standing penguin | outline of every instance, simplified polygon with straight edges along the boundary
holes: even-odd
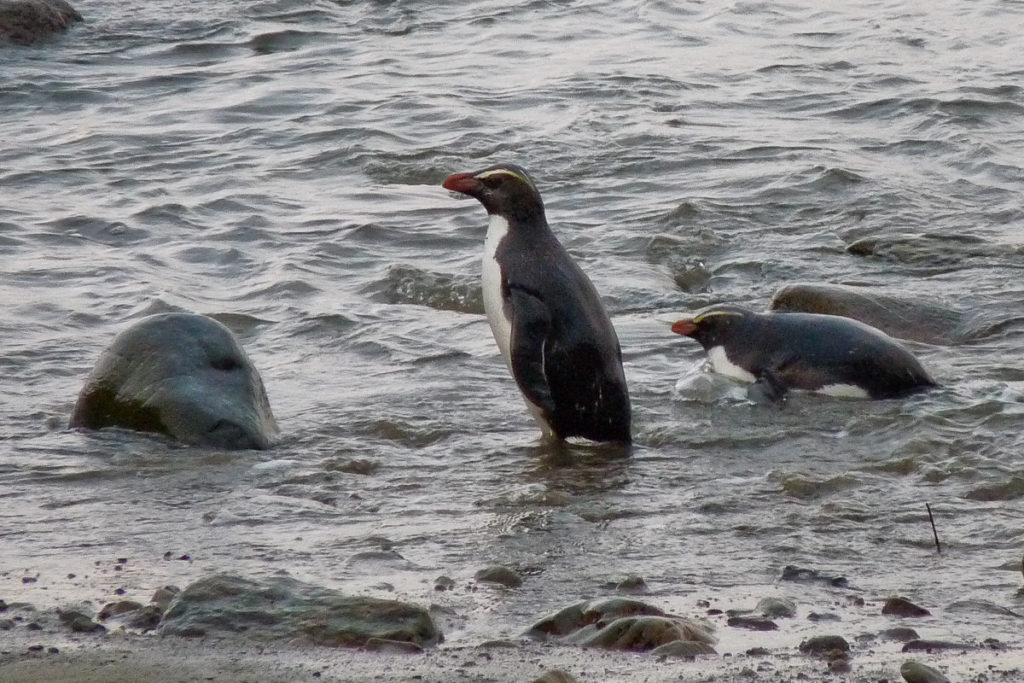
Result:
[[[911,353],[885,333],[858,321],[840,316],[817,314],[776,312],[759,314],[732,304],[708,307],[691,319],[680,320],[672,325],[672,332],[693,338],[703,346],[713,371],[755,384],[748,393],[752,398],[780,399],[789,388],[843,397],[880,399],[900,397],[934,386],[935,382]]]
[[[577,436],[596,441],[630,442],[631,409],[617,336],[593,285],[555,237],[547,223],[541,196],[529,175],[520,167],[509,164],[490,167],[476,172],[451,175],[443,182],[443,188],[475,197],[490,214],[482,267],[484,306],[494,337],[530,409],[546,437],[561,439]]]

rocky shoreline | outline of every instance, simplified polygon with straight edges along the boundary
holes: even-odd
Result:
[[[395,600],[348,595],[281,575],[261,581],[222,573],[203,577],[182,588],[161,586],[146,603],[124,594],[99,607],[89,602],[42,609],[9,593],[0,602],[0,679],[7,681],[327,681],[451,681],[567,683],[571,681],[742,681],[837,680],[859,682],[903,681],[918,683],[1014,681],[1024,676],[1024,651],[989,637],[960,641],[922,637],[916,623],[936,624],[931,611],[900,595],[870,600],[843,577],[800,567],[785,567],[778,580],[794,595],[809,582],[834,589],[838,598],[828,605],[809,605],[791,597],[767,596],[751,607],[697,600],[698,613],[677,616],[660,608],[641,577],[629,577],[609,587],[609,595],[569,604],[525,626],[519,636],[470,641],[458,630],[458,611],[438,604],[422,606]],[[517,590],[522,580],[512,568],[490,567],[477,573],[472,589]],[[1000,613],[1007,618],[1022,619],[1021,615],[999,605],[955,603],[943,609],[957,612]],[[890,627],[865,632],[856,622],[864,612],[885,616]],[[460,588],[452,578],[439,577],[433,588],[440,595]],[[34,584],[33,576],[21,578],[26,585]]]

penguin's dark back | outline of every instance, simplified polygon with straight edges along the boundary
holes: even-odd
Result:
[[[750,322],[749,333],[757,337],[757,344],[763,349],[773,349],[774,361],[791,364],[795,361],[823,376],[861,386],[874,398],[900,395],[936,384],[914,355],[899,342],[873,327],[848,318],[819,314],[793,313],[769,313],[756,316]]]

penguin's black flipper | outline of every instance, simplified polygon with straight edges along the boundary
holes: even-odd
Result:
[[[543,410],[546,414],[551,415],[556,411],[544,367],[544,347],[551,325],[551,316],[547,306],[541,299],[521,287],[510,283],[508,292],[512,324],[510,350],[512,371],[519,387],[527,399]]]
[[[748,387],[747,392],[748,399],[757,404],[774,403],[779,403],[785,398],[788,388],[771,370],[764,370],[754,383]]]

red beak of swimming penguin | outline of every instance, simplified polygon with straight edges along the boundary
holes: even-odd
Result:
[[[691,336],[697,331],[697,326],[692,319],[684,319],[676,322],[672,325],[671,329],[674,333],[686,336]]]

